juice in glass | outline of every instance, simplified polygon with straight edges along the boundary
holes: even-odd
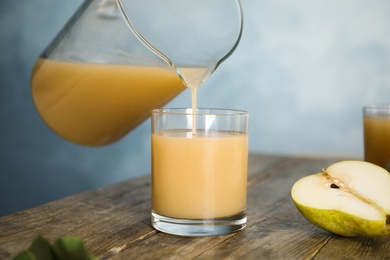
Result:
[[[197,135],[193,136],[191,131],[179,130],[159,133],[154,133],[152,137],[153,185],[152,202],[152,208],[155,213],[172,218],[193,219],[208,219],[232,216],[245,210],[246,204],[247,160],[247,135],[240,133],[216,132],[205,136],[204,132],[197,131]]]
[[[390,169],[390,104],[386,111],[386,106],[381,110],[382,112],[375,110],[377,112],[373,112],[372,107],[365,108],[363,123],[364,123],[364,150],[365,160],[380,166],[384,168]]]

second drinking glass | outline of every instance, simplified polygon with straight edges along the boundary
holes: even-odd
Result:
[[[377,105],[371,105],[363,107],[363,115],[364,137],[364,155],[365,161],[370,162],[387,169],[390,172],[390,104],[379,104]]]

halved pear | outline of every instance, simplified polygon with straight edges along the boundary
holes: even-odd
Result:
[[[317,226],[323,229],[346,237],[363,236],[381,236],[390,234],[390,173],[386,170],[380,167],[370,163],[362,161],[341,161],[330,166],[325,170],[320,173],[304,177],[296,182],[292,187],[291,194],[293,200],[297,208],[308,221]]]

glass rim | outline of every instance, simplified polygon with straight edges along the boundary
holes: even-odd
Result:
[[[390,111],[390,102],[389,104],[385,103],[381,104],[372,104],[363,106],[363,110],[366,111]]]
[[[371,104],[365,105],[364,104],[363,109],[390,109],[390,103],[379,103],[377,104]]]
[[[152,114],[159,114],[180,115],[185,115],[208,116],[212,115],[217,116],[242,116],[250,114],[247,111],[238,109],[216,108],[197,108],[195,113],[192,112],[192,108],[184,107],[179,107],[177,108],[164,108],[154,109],[152,110]]]
[[[363,106],[363,115],[366,116],[371,116],[386,117],[390,117],[390,104],[373,104],[369,105]]]

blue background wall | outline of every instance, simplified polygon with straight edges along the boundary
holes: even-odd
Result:
[[[242,40],[236,51],[199,90],[199,105],[206,107],[225,107],[245,109],[250,112],[250,151],[276,154],[337,155],[359,157],[363,156],[361,108],[364,104],[390,102],[390,1],[350,0],[338,1],[321,0],[313,1],[307,0],[285,1],[242,0],[245,22]],[[119,142],[110,146],[99,148],[87,148],[72,144],[62,139],[49,130],[39,117],[32,103],[29,86],[30,73],[35,60],[81,3],[81,1],[41,0],[25,1],[1,0],[0,8],[0,216],[86,190],[142,175],[148,175],[150,171],[150,148],[149,135],[150,121],[146,122]],[[190,93],[186,91],[169,104],[169,106],[188,106],[190,102]]]

